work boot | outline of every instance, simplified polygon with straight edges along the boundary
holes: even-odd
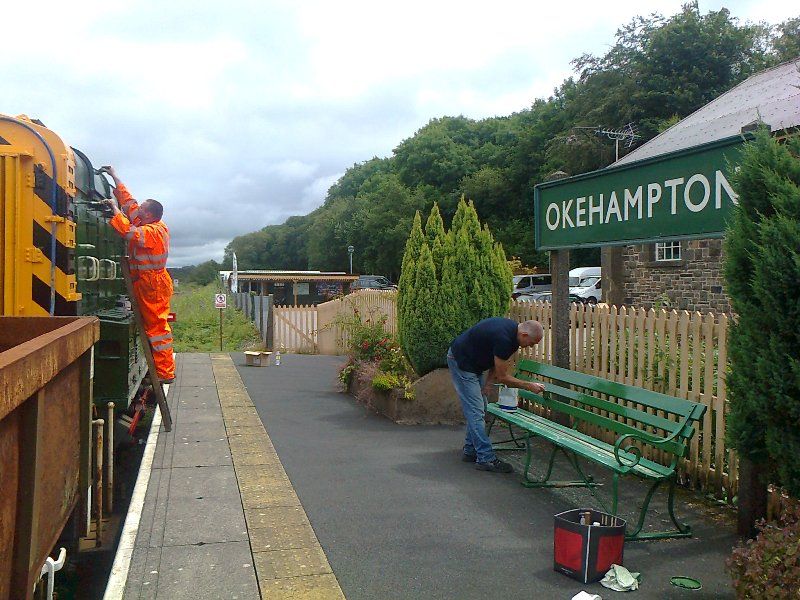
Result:
[[[473,454],[462,453],[462,458],[460,459],[464,462],[471,463],[475,463],[477,459],[477,455]]]
[[[479,470],[500,473],[512,473],[514,469],[513,469],[512,465],[497,458],[487,463],[479,462],[475,462],[475,468]]]

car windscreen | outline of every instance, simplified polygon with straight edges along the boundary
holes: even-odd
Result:
[[[600,277],[588,277],[581,280],[575,287],[589,287],[595,285],[599,281]]]

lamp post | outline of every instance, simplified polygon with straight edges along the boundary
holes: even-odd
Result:
[[[347,249],[349,256],[349,271],[351,275],[353,271],[352,266],[352,259],[354,250],[354,246],[350,245],[349,245]]]

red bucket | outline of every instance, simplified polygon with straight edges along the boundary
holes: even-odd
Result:
[[[622,566],[626,521],[618,517],[591,509],[574,509],[554,515],[554,570],[584,583],[600,581],[613,563]]]

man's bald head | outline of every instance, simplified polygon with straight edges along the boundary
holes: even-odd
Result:
[[[542,325],[538,321],[532,320],[522,322],[518,326],[518,331],[517,336],[520,347],[530,347],[540,342],[544,333]]]

